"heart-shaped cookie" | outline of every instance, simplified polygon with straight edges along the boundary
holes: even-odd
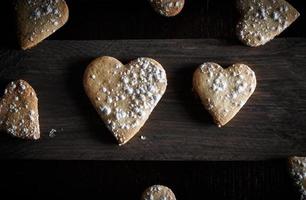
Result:
[[[176,200],[176,198],[174,194],[171,189],[165,186],[159,185],[153,185],[145,190],[142,195],[142,200]]]
[[[102,119],[110,130],[114,135],[120,145],[124,144],[130,140],[140,129],[148,118],[150,114],[165,92],[167,84],[166,74],[162,66],[155,60],[148,58],[139,58],[130,62],[129,64],[124,65],[115,58],[104,56],[105,57],[100,57],[91,62],[87,68],[84,75],[84,88],[90,100]]]
[[[256,79],[255,74],[247,65],[241,64],[235,64],[231,66],[226,69],[224,69],[219,65],[215,63],[204,63],[194,72],[193,79],[193,88],[194,90],[200,98],[203,104],[213,117],[216,124],[220,127],[224,125],[232,119],[238,112],[247,101],[254,91],[256,87]]]
[[[64,25],[67,22],[69,13],[67,3],[63,0],[18,0],[16,5],[17,25],[17,35],[22,49],[27,49],[31,48],[39,43],[49,36]]]
[[[169,17],[175,16],[179,14],[182,10],[184,6],[185,0],[149,0],[151,4],[155,11],[164,16]]]
[[[278,35],[294,22],[299,16],[299,12],[287,2],[284,0],[237,0],[238,8],[240,10],[242,17],[237,26],[237,35],[240,40],[245,44],[249,46],[255,47],[266,44],[268,42]]]
[[[293,157],[289,158],[289,165],[291,174],[295,182],[295,184],[298,188],[302,197],[299,199],[305,200],[306,198],[306,157]]]
[[[38,108],[38,100],[36,94],[34,90],[27,82],[22,80],[17,80],[19,81],[12,82],[6,87],[4,95],[0,101],[0,127],[1,131],[5,131],[11,135],[19,138],[26,139],[36,140],[40,138],[40,134]]]

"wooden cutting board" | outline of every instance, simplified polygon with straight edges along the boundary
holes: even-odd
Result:
[[[256,48],[245,47],[232,41],[216,40],[143,40],[93,41],[46,41],[32,50],[27,51],[11,50],[0,48],[0,85],[2,94],[6,84],[11,80],[22,78],[28,81],[36,90],[39,100],[39,105],[42,139],[36,142],[19,140],[0,133],[0,158],[28,159],[85,160],[261,160],[285,157],[292,155],[306,155],[306,39],[293,38],[291,39],[277,39],[262,47]],[[151,57],[159,61],[166,70],[168,79],[168,87],[166,93],[139,134],[126,145],[119,147],[98,116],[84,92],[82,84],[83,71],[93,58],[104,55],[115,57],[125,62],[141,56]],[[247,64],[255,71],[258,83],[256,91],[247,103],[233,120],[222,129],[213,124],[212,119],[192,93],[192,74],[201,63],[210,61],[216,62],[224,66],[228,66],[233,63],[240,62]],[[51,129],[56,129],[55,137],[49,137]],[[145,136],[147,140],[141,140],[139,136]]]

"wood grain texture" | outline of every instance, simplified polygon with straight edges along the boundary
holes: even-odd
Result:
[[[277,39],[263,47],[254,49],[231,42],[220,40],[130,40],[108,41],[46,41],[34,49],[25,52],[21,51],[0,49],[0,76],[2,89],[9,80],[21,78],[27,80],[36,90],[39,100],[39,105],[42,139],[37,142],[25,142],[0,134],[0,158],[33,159],[78,160],[258,160],[283,157],[291,155],[306,155],[305,136],[306,126],[304,122],[306,118],[306,72],[304,68],[306,61],[306,39],[295,38],[291,39]],[[83,90],[82,77],[84,70],[91,60],[102,55],[110,55],[116,57],[124,62],[142,56],[152,57],[160,62],[166,70],[169,85],[164,96],[139,134],[146,136],[148,140],[142,141],[137,137],[125,146],[118,147],[115,141],[100,120],[90,103]],[[218,62],[223,66],[228,66],[233,63],[242,62],[251,67],[256,73],[258,84],[256,91],[245,106],[231,122],[223,128],[218,128],[212,123],[212,119],[195,98],[191,90],[192,73],[199,64],[209,61]],[[55,138],[49,138],[48,133],[53,128],[58,131]]]
[[[121,39],[169,39],[192,38],[236,38],[235,30],[235,26],[239,17],[238,11],[235,8],[235,0],[195,0],[187,1],[182,12],[178,16],[171,18],[162,17],[153,10],[147,0],[138,0],[126,1],[122,0],[117,2],[113,0],[66,0],[70,11],[70,18],[67,24],[51,36],[49,39],[58,40],[92,40]],[[12,0],[2,0],[0,8],[0,16],[3,28],[0,33],[0,43],[5,43],[10,45],[16,41],[15,34],[15,29],[14,12]],[[305,37],[305,20],[306,16],[302,14],[298,20],[289,28],[281,34],[281,37]],[[288,0],[292,5],[298,9],[300,13],[305,13],[306,9],[306,2],[299,0]]]
[[[294,188],[289,175],[286,161],[281,160],[250,162],[157,162],[128,161],[120,162],[113,161],[109,162],[103,161],[31,161],[25,160],[20,162],[13,161],[1,163],[2,170],[0,171],[1,195],[7,194],[11,197],[20,194],[24,197],[34,196],[32,197],[44,196],[62,198],[66,196],[70,198],[84,196],[107,197],[114,199],[139,200],[142,193],[149,186],[155,184],[161,184],[169,186],[174,192],[178,200],[195,200],[199,199],[218,200],[300,200],[298,195]]]

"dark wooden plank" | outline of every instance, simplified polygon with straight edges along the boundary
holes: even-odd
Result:
[[[169,39],[192,38],[235,38],[235,27],[238,16],[238,12],[235,8],[235,0],[198,0],[186,1],[186,5],[183,11],[179,16],[171,18],[162,17],[155,13],[151,8],[148,0],[134,0],[126,1],[122,0],[114,3],[114,0],[66,0],[70,10],[70,17],[68,23],[62,28],[50,37],[50,39],[59,40],[85,40],[126,39]],[[14,10],[12,4],[13,0],[1,0],[0,15],[2,29],[0,33],[0,42],[12,43],[15,39],[15,29]],[[281,37],[306,37],[305,14],[306,2],[299,0],[290,0],[289,2],[299,10],[302,14],[296,22],[281,35]]]
[[[306,61],[306,39],[295,39],[278,39],[260,48],[250,48],[231,42],[219,40],[132,40],[110,41],[47,41],[30,51],[1,50],[0,67],[1,65],[0,77],[2,85],[13,79],[22,78],[29,81],[37,91],[40,104],[40,115],[42,138],[39,142],[26,142],[1,135],[0,140],[0,158],[34,159],[127,160],[252,160],[285,157],[293,154],[306,155],[305,136],[306,126],[304,122],[306,118],[306,72],[304,68]],[[125,61],[141,56],[146,56],[154,58],[161,62],[167,72],[169,85],[165,95],[137,137],[125,146],[121,147],[116,146],[114,139],[104,126],[95,112],[84,93],[82,85],[82,76],[87,64],[94,58],[101,55],[111,55]],[[237,62],[247,63],[257,74],[258,86],[254,94],[247,104],[235,118],[224,128],[217,128],[212,122],[211,118],[194,97],[191,91],[191,83],[192,73],[199,64],[208,61],[215,61],[225,66]],[[59,131],[54,139],[48,137],[48,133],[53,128]],[[139,135],[145,135],[147,140],[143,141],[139,139]]]
[[[123,162],[87,161],[45,161],[11,161],[1,163],[0,179],[1,191],[1,195],[8,195],[11,197],[20,194],[24,197],[32,197],[43,196],[63,198],[63,196],[72,197],[79,197],[84,195],[97,197],[113,197],[111,199],[125,199],[129,200],[138,199],[146,187],[155,184],[163,184],[169,186],[175,192],[177,199],[182,200],[208,199],[219,200],[300,200],[298,195],[291,182],[285,160],[272,160],[274,161],[254,162],[140,162],[131,162],[127,161]]]

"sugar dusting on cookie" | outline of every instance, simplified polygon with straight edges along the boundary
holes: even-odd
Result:
[[[252,93],[256,89],[255,88],[252,84],[248,84],[248,83],[244,81],[244,74],[243,76],[244,71],[239,67],[235,69],[231,68],[230,67],[229,72],[231,72],[231,76],[229,76],[227,72],[223,70],[223,68],[213,63],[206,63],[200,66],[203,73],[206,73],[208,77],[207,82],[209,86],[213,93],[217,94],[221,92],[224,92],[219,96],[221,97],[217,97],[217,100],[225,102],[226,101],[231,101],[233,105],[241,107],[242,106],[241,102],[240,104],[235,101],[236,98],[243,93]],[[255,73],[252,71],[248,71],[248,75],[252,77],[253,78],[255,78]],[[234,85],[232,84],[236,85],[233,87],[229,87],[228,89],[228,85]],[[208,106],[211,107],[212,105]]]
[[[238,0],[238,6],[241,10],[243,16],[241,21],[237,24],[237,33],[240,40],[246,44],[250,46],[258,46],[263,45],[272,39],[279,34],[284,30],[294,21],[299,17],[299,13],[290,4],[283,0]]]
[[[299,191],[301,195],[301,199],[306,199],[306,157],[292,157],[289,159],[290,165],[290,172],[295,182],[295,184],[298,188]]]
[[[60,10],[57,4],[62,0],[26,0],[29,7],[32,11],[31,15],[29,16],[29,20],[33,22],[33,24],[37,25],[39,26],[44,24],[42,23],[47,23],[51,25],[50,27],[52,32],[55,32],[59,23],[60,18],[62,15]],[[30,41],[34,41],[37,34],[50,31],[50,29],[35,29],[31,34],[31,35],[29,39]],[[48,19],[46,22],[41,20],[43,18]],[[53,29],[52,26],[56,26]]]
[[[150,2],[153,7],[156,11],[157,12],[162,15],[167,17],[174,16],[180,13],[184,6],[185,0],[150,0]]]
[[[121,142],[125,141],[124,134],[117,134],[123,129],[129,130],[128,129],[136,127],[146,111],[151,111],[155,106],[161,97],[161,91],[158,89],[157,82],[166,82],[166,76],[164,71],[155,67],[153,62],[149,59],[143,58],[139,58],[138,60],[133,62],[125,67],[128,70],[120,70],[116,67],[113,68],[113,74],[116,70],[121,79],[121,80],[115,89],[104,86],[101,87],[102,92],[101,97],[102,101],[107,103],[101,103],[101,114],[109,117],[107,126]],[[120,107],[122,101],[131,102],[127,108],[125,103],[124,106]],[[107,89],[105,93],[103,93],[103,89]]]
[[[130,133],[142,126],[144,122],[157,104],[164,93],[167,84],[166,73],[159,63],[152,59],[148,58],[139,58],[126,65],[119,64],[119,61],[114,62],[114,58],[106,57],[103,58],[112,60],[110,66],[102,72],[100,72],[96,69],[90,70],[87,78],[85,74],[85,82],[93,87],[97,87],[94,93],[95,97],[90,97],[108,128],[116,137],[120,144],[126,143],[131,137]],[[87,89],[89,93],[93,89]],[[103,79],[100,78],[103,72]],[[92,76],[97,77],[93,80]]]
[[[68,19],[68,8],[66,2],[63,0],[18,0],[16,6],[17,17],[18,31],[18,36],[20,40],[22,49],[27,49],[32,47],[53,33],[65,24]]]
[[[194,75],[194,79],[193,84],[195,90],[198,94],[207,110],[212,114],[218,126],[222,126],[226,124],[239,110],[243,106],[254,91],[256,86],[256,79],[255,74],[248,66],[241,64],[235,64],[225,70],[219,65],[215,63],[209,63],[209,62],[201,65]]]
[[[142,196],[142,200],[176,200],[176,199],[175,195],[171,189],[165,186],[161,185],[153,185],[145,190]]]
[[[22,80],[18,80],[18,81],[10,83],[5,90],[4,96],[2,98],[0,102],[0,125],[1,129],[14,136],[25,139],[31,139],[35,140],[40,138],[39,120],[38,109],[38,100],[35,92],[33,88],[26,82]]]

